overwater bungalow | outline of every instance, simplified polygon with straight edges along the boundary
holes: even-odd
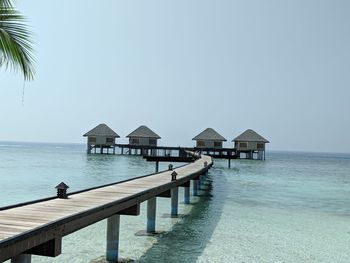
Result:
[[[254,159],[254,153],[258,154],[257,155],[257,159],[261,160],[265,160],[265,144],[270,142],[250,128],[232,140],[237,151],[237,153],[240,157],[240,153],[244,153],[246,158],[249,159]]]
[[[204,148],[219,149],[223,147],[223,142],[227,140],[221,135],[213,129],[212,128],[208,128],[193,138],[194,139],[191,139],[196,141],[196,147],[199,148]]]
[[[107,149],[107,154],[109,153],[109,149],[113,149],[113,155],[115,152],[115,148],[116,138],[120,138],[120,136],[114,131],[109,127],[105,124],[103,122],[82,136],[87,137],[87,153],[91,153],[91,152],[94,148],[95,154],[98,147],[100,149],[100,153],[103,154],[104,153],[104,149]]]
[[[153,147],[157,146],[157,140],[162,138],[161,137],[153,131],[146,126],[142,125],[125,137],[129,138],[129,145],[134,146],[148,146]]]

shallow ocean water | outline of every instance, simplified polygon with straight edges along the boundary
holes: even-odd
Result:
[[[266,161],[234,160],[230,170],[226,161],[216,159],[200,197],[191,199],[192,205],[183,205],[180,192],[179,218],[170,218],[170,199],[157,198],[157,230],[162,233],[155,237],[139,236],[134,235],[140,230],[144,230],[146,222],[145,204],[141,204],[141,215],[137,217],[121,216],[120,257],[141,262],[350,262],[350,155],[344,154],[269,152]],[[55,195],[54,186],[63,181],[67,183],[72,191],[125,179],[154,172],[154,164],[145,162],[142,158],[133,156],[86,155],[84,145],[9,143],[0,143],[0,182],[3,189],[0,194],[0,206]],[[63,238],[63,254],[55,258],[33,257],[33,262],[90,262],[104,256],[106,220],[76,232]],[[162,164],[161,168],[165,168],[168,164]]]

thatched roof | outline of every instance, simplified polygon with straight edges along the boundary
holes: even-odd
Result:
[[[193,138],[192,140],[208,140],[221,141],[225,141],[227,140],[213,129],[212,128],[208,128]]]
[[[104,123],[100,124],[82,136],[107,136],[111,137],[120,138],[120,136],[109,127],[105,124]]]
[[[254,142],[259,142],[268,143],[270,142],[263,137],[254,131],[254,130],[249,129],[247,130],[238,136],[234,139],[231,141],[237,141]]]
[[[148,138],[162,139],[161,138],[161,137],[146,126],[144,125],[141,126],[129,134],[130,135],[125,136],[129,138],[131,137]]]

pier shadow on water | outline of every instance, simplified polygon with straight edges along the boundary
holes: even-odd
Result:
[[[212,235],[220,219],[225,201],[227,184],[224,176],[220,168],[213,168],[211,172],[213,181],[205,186],[206,190],[200,192],[201,194],[198,202],[195,203],[190,213],[186,215],[183,219],[173,226],[174,227],[170,231],[160,235],[156,243],[138,260],[132,262],[158,262],[175,263],[184,262],[188,263],[197,261],[198,257],[202,254],[206,246],[210,241]]]

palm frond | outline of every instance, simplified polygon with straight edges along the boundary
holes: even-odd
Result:
[[[0,9],[1,7],[8,8],[13,8],[13,5],[12,0],[0,0]]]
[[[11,68],[15,71],[19,69],[22,73],[26,81],[27,80],[32,80],[35,74],[34,65],[34,59],[33,55],[32,42],[30,39],[30,32],[27,28],[24,17],[14,9],[11,0],[0,0],[0,66],[4,66],[6,68]]]

